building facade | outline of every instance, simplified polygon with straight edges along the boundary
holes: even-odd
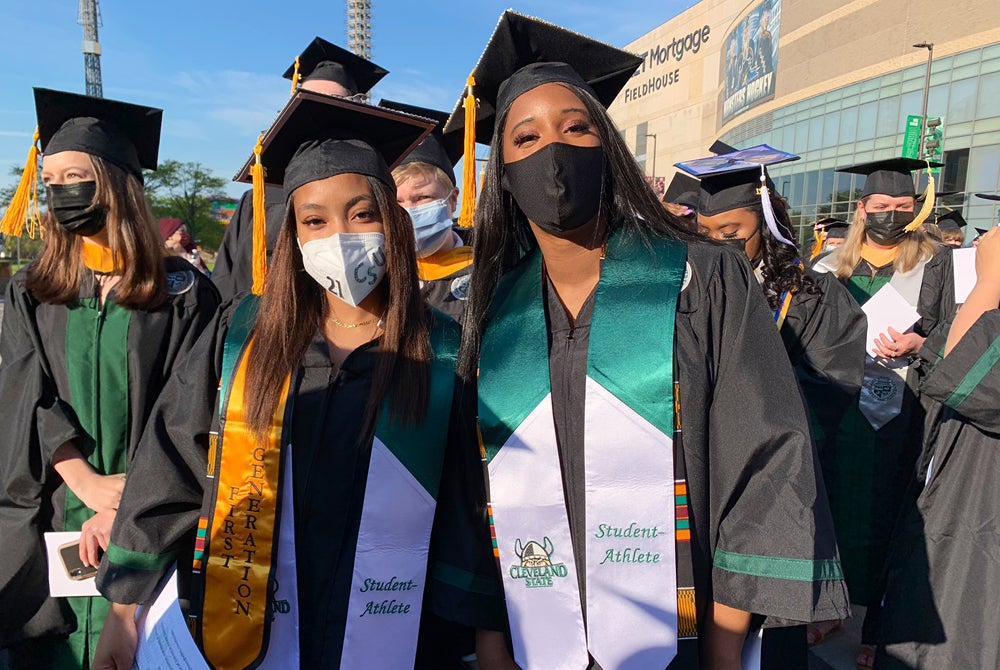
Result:
[[[835,172],[836,167],[903,155],[908,116],[921,116],[929,52],[933,54],[926,116],[941,119],[943,168],[937,176],[937,191],[956,191],[939,202],[962,212],[972,226],[986,227],[997,223],[998,203],[973,197],[974,192],[1000,193],[1000,3],[993,0],[958,0],[950,4],[923,0],[704,0],[624,48],[643,56],[645,62],[611,107],[611,113],[642,168],[659,184],[669,183],[676,162],[704,156],[716,138],[741,149],[763,143],[801,155],[802,159],[770,170],[778,189],[787,199],[802,242],[812,237],[811,222],[828,214],[846,217],[853,211],[865,177]],[[933,51],[915,45],[933,42]]]

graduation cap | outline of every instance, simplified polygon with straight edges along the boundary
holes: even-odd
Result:
[[[1000,194],[975,193],[974,195],[979,198],[990,201],[1000,201]]]
[[[503,116],[517,97],[543,84],[556,82],[571,84],[592,92],[602,105],[609,106],[643,61],[640,57],[547,22],[508,10],[501,15],[495,30],[467,82],[466,93],[458,102],[444,129],[445,135],[464,131],[463,203],[458,225],[471,225],[475,199],[475,142],[490,144],[498,119]]]
[[[827,239],[841,239],[845,238],[850,224],[846,221],[833,217],[825,217],[815,222],[814,229],[824,232]]]
[[[294,190],[307,183],[346,173],[360,174],[375,178],[394,188],[391,170],[434,128],[434,121],[409,114],[334,96],[301,90],[290,99],[271,126],[259,139],[252,155],[235,177],[235,181],[253,182],[253,292],[260,296],[266,271],[266,243],[264,185],[282,186],[286,202]]]
[[[336,82],[353,93],[367,93],[389,72],[370,61],[317,36],[296,59],[294,63],[283,73],[284,78],[292,80],[292,92],[296,91],[299,81],[319,80]]]
[[[699,184],[698,180],[678,170],[673,176],[666,190],[662,199],[663,202],[680,204],[685,205],[694,210],[697,210],[697,205]]]
[[[419,116],[437,121],[437,125],[431,133],[412,151],[403,159],[400,165],[416,162],[426,163],[439,168],[448,176],[453,185],[457,185],[454,167],[462,156],[463,152],[463,138],[457,132],[447,136],[443,135],[443,127],[449,116],[447,112],[382,99],[378,106]]]
[[[937,217],[936,223],[941,230],[960,230],[968,224],[959,210],[951,210]]]
[[[730,154],[739,151],[736,147],[729,145],[721,140],[717,140],[709,147],[709,152],[716,155]]]
[[[928,184],[923,194],[919,197],[915,191],[912,171],[943,167],[942,163],[931,161],[923,161],[902,157],[898,157],[865,163],[838,169],[839,172],[867,175],[861,198],[876,194],[886,195],[892,197],[912,197],[922,199],[923,204],[912,222],[905,227],[906,232],[913,232],[932,215],[935,205],[935,187],[933,174],[928,173]]]
[[[52,155],[66,151],[79,151],[107,160],[142,180],[142,168],[156,170],[163,110],[108,99],[34,87],[37,127],[21,179],[0,225],[0,234],[21,235],[26,219],[31,225],[31,230],[40,225],[36,192],[39,144],[42,153]]]

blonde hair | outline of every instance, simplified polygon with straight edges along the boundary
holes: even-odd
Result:
[[[841,279],[850,279],[862,256],[862,248],[867,238],[865,227],[865,218],[856,207],[853,220],[844,242],[837,250],[837,262],[834,269],[834,274]],[[906,272],[912,270],[919,262],[927,260],[935,254],[939,246],[920,227],[917,230],[907,233],[897,245],[897,254],[893,264],[894,272]],[[867,204],[868,197],[860,199],[862,204]]]
[[[435,180],[450,193],[457,187],[442,169],[434,165],[419,161],[413,161],[399,166],[392,171],[392,176],[397,186],[401,185],[412,178],[420,176]]]

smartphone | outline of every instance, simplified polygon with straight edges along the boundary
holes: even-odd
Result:
[[[79,581],[94,577],[98,571],[98,567],[84,565],[79,555],[80,540],[76,540],[59,546],[58,552],[66,573],[70,580]]]

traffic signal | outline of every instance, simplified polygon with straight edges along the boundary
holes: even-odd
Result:
[[[942,117],[928,117],[926,123],[924,142],[924,159],[939,160],[942,155],[942,142],[943,138]]]

